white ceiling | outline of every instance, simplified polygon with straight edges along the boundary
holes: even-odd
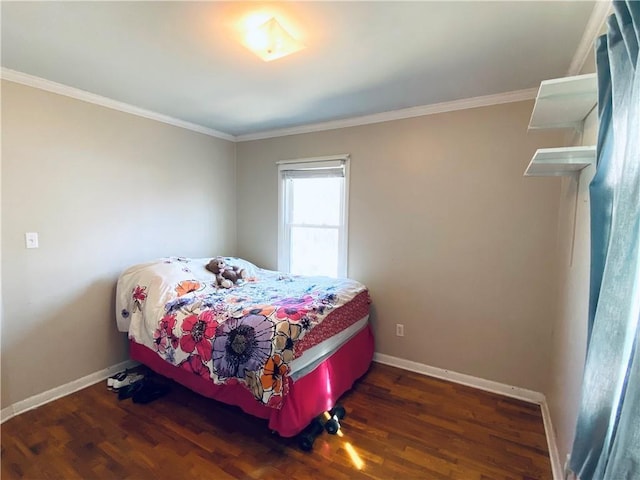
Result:
[[[286,3],[228,2],[1,2],[2,66],[233,135],[241,135],[377,113],[535,87],[544,79],[565,76],[577,49],[595,3],[582,1],[416,2],[295,2]],[[240,44],[242,20],[254,10],[278,14],[281,21],[307,45],[307,49],[288,57],[265,63]]]

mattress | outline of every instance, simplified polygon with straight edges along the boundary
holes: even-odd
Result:
[[[322,362],[338,350],[343,345],[368,326],[369,315],[367,315],[340,332],[303,352],[300,357],[296,358],[291,362],[289,376],[294,381],[312,371]]]

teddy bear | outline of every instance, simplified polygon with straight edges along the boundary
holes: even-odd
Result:
[[[215,274],[217,284],[221,287],[225,288],[229,288],[240,280],[243,280],[246,276],[246,272],[243,268],[227,265],[223,257],[215,257],[206,265],[206,269]]]

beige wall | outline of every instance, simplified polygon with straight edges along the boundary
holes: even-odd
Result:
[[[579,405],[585,357],[588,319],[590,265],[590,217],[589,184],[595,173],[595,166],[590,166],[576,178],[563,179],[558,222],[559,282],[558,314],[553,332],[549,381],[545,391],[556,436],[560,459],[563,463],[571,449]],[[597,142],[598,119],[596,109],[585,120],[584,133],[576,144],[593,145]]]
[[[373,300],[372,315],[378,352],[542,392],[548,371],[551,331],[555,313],[556,275],[555,253],[560,182],[557,178],[524,178],[522,174],[536,148],[562,145],[561,133],[526,133],[533,102],[528,101],[355,127],[237,144],[238,254],[265,267],[277,267],[277,160],[345,153],[351,154],[349,250],[349,276],[368,284]],[[405,338],[395,337],[395,323],[405,324]]]
[[[114,309],[114,286],[119,273],[131,264],[167,255],[204,256],[235,253],[235,144],[229,142],[25,86],[2,81],[2,295],[4,306],[2,329],[2,407],[128,359],[125,335],[116,331]],[[25,249],[24,232],[39,232],[40,249]]]

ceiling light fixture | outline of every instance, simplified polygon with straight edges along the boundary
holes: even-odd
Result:
[[[292,54],[305,48],[305,45],[291,36],[280,24],[275,17],[271,17],[270,19],[258,26],[248,31],[245,37],[245,45],[255,54],[265,61],[271,61]]]

